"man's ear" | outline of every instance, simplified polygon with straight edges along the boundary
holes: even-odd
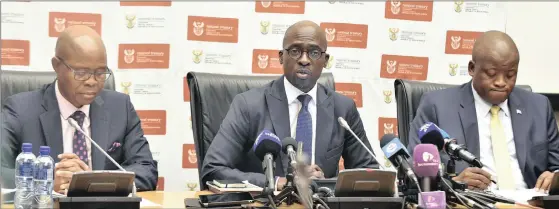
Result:
[[[51,64],[54,71],[57,72],[57,67],[60,61],[55,57],[52,57],[51,60]]]
[[[475,63],[472,59],[470,62],[469,60],[468,67],[468,72],[470,76],[473,76],[474,75],[475,67]]]
[[[279,58],[280,65],[281,64],[283,64],[283,50],[281,50],[278,52]]]
[[[327,53],[325,53],[325,58],[324,67],[326,67],[330,58],[330,55]]]

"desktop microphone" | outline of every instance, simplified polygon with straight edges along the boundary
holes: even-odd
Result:
[[[427,122],[418,131],[418,135],[422,143],[433,144],[437,146],[438,150],[444,150],[449,156],[457,158],[463,160],[473,166],[480,168],[485,167],[478,158],[470,152],[466,150],[468,149],[463,145],[458,145],[455,139],[451,139],[446,132],[441,129],[435,124],[431,122]]]
[[[275,161],[276,157],[280,155],[281,149],[281,143],[278,137],[273,133],[267,130],[263,130],[259,135],[253,145],[253,150],[255,154],[262,162],[263,170],[264,168],[267,181],[267,187],[273,192],[275,187],[274,173],[275,165]]]
[[[347,122],[341,117],[339,117],[338,120],[339,124],[353,135],[356,140],[361,144],[363,148],[365,148],[368,152],[373,158],[377,163],[381,169],[385,170],[386,168],[381,164],[379,160],[377,160],[376,155],[369,149],[367,147],[363,142],[351,129]]]
[[[115,161],[112,157],[91,138],[87,135],[73,118],[68,118],[68,120],[69,124],[85,136],[85,138],[89,141],[99,150],[118,168],[122,171],[127,172],[124,168],[120,166],[120,164]],[[137,188],[136,189],[135,178],[132,182],[133,184],[132,193],[134,197],[136,196],[136,192]]]
[[[441,191],[431,191],[430,186],[431,188],[430,181],[432,179],[436,179],[439,171],[440,159],[439,153],[437,147],[431,144],[418,144],[414,149],[413,158],[414,162],[413,166],[416,173],[418,177],[423,178],[423,192],[419,193],[418,200],[421,207],[428,209],[445,209],[446,205],[446,199],[445,192]]]
[[[286,154],[287,154],[289,158],[290,164],[294,169],[295,166],[297,161],[296,157],[297,153],[296,154],[297,141],[291,137],[287,137],[282,140],[282,151]]]
[[[422,188],[424,192],[431,192],[431,180],[436,180],[439,170],[440,162],[440,158],[439,153],[436,146],[431,144],[419,144],[415,146],[413,154],[413,168],[416,174],[422,181]]]
[[[421,192],[421,188],[420,188],[418,179],[412,169],[407,160],[410,156],[406,148],[395,135],[391,134],[387,134],[383,136],[380,141],[380,144],[385,155],[390,161],[393,165],[402,170],[407,177],[417,186],[419,191]]]

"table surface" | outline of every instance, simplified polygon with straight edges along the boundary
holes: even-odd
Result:
[[[184,199],[187,198],[195,198],[199,195],[208,194],[212,193],[208,191],[201,191],[197,192],[195,191],[173,192],[153,191],[148,192],[139,192],[138,196],[160,205],[161,206],[144,207],[140,207],[147,209],[172,208],[185,208]],[[516,208],[514,209],[523,208],[529,208],[516,205],[504,204],[497,204],[498,208]],[[283,207],[278,208],[301,209],[305,209],[302,205],[295,204],[290,206],[282,205]],[[3,209],[12,209],[14,208],[13,204],[2,204],[1,207]]]

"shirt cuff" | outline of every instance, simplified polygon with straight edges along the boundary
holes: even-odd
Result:
[[[280,177],[278,176],[276,176],[275,179],[275,185],[274,183],[275,186],[274,191],[278,191],[278,182]]]

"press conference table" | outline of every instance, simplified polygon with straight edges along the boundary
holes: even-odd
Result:
[[[145,199],[162,206],[140,207],[147,209],[173,208],[185,208],[184,199],[187,198],[195,198],[199,195],[206,194],[212,194],[208,191],[201,191],[197,192],[193,191],[175,192],[152,191],[148,192],[139,192],[138,195]],[[303,205],[296,204],[289,206],[283,205],[278,208],[293,209],[304,209]],[[513,205],[499,204],[497,208],[516,208],[514,209],[528,208]],[[1,208],[3,209],[7,208],[12,209],[14,208],[13,204],[2,204]],[[465,208],[463,207],[456,207],[459,208]]]

